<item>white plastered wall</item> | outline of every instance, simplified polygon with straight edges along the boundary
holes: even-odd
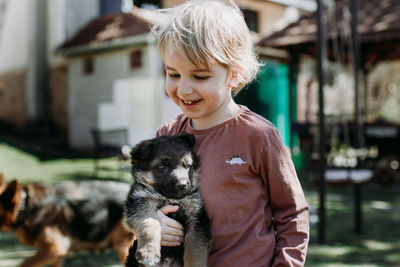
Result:
[[[140,69],[131,70],[129,62],[131,49],[119,50],[115,52],[107,52],[94,56],[94,73],[90,75],[83,74],[83,56],[70,59],[68,80],[69,88],[69,120],[70,130],[69,137],[70,145],[75,148],[88,148],[93,145],[90,133],[92,126],[102,129],[129,128],[129,145],[133,145],[141,140],[153,137],[157,128],[164,122],[164,108],[165,95],[163,87],[162,67],[160,58],[153,45],[140,48],[142,52],[142,65]]]
[[[0,47],[0,73],[16,70],[24,69],[28,62],[28,50],[27,46],[28,40],[28,29],[29,9],[30,5],[28,0],[20,0],[18,1],[9,1],[3,24]]]

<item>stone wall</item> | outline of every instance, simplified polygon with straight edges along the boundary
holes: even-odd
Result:
[[[67,73],[68,69],[66,65],[60,65],[51,69],[49,75],[49,105],[50,117],[53,123],[57,130],[59,130],[62,135],[66,137],[68,130],[68,109],[67,111],[68,103],[68,94]]]
[[[0,122],[19,128],[23,128],[28,122],[26,118],[25,109],[26,72],[23,70],[18,71],[13,71],[0,74]],[[51,69],[49,73],[49,79],[48,83],[49,87],[49,105],[50,119],[57,130],[66,138],[68,127],[67,111],[68,101],[67,74],[67,68],[64,64]]]
[[[18,71],[13,71],[0,74],[0,121],[11,125],[19,128],[23,126],[25,122],[25,98],[26,74],[24,70]]]

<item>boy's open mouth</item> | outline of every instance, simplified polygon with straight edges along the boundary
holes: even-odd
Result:
[[[193,106],[197,104],[197,103],[201,101],[201,99],[195,100],[182,100],[181,98],[182,103],[186,106]]]

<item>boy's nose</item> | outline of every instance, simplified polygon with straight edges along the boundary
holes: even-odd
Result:
[[[188,82],[181,82],[178,87],[178,91],[181,96],[189,95],[193,93],[193,90],[191,86]]]

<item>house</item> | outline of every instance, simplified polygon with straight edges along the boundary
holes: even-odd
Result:
[[[179,112],[166,95],[163,89],[163,66],[154,39],[149,32],[152,18],[146,10],[158,7],[171,7],[184,1],[177,0],[151,1],[152,0],[134,1],[136,5],[144,8],[132,8],[132,1],[90,0],[83,1],[73,0],[23,0],[8,2],[6,19],[1,31],[0,64],[0,120],[22,129],[28,126],[32,126],[39,130],[49,127],[63,134],[72,148],[87,149],[93,145],[90,133],[91,128],[111,129],[116,128],[127,128],[129,132],[129,144],[133,145],[144,138],[151,137],[162,123],[171,119]],[[298,17],[298,10],[305,11],[315,8],[312,1],[276,1],[242,0],[238,2],[242,9],[249,27],[254,33],[255,41],[261,36],[268,33]],[[263,48],[259,53],[272,57],[281,57],[277,51]],[[120,12],[124,6],[125,12]]]
[[[3,126],[9,126],[22,131],[28,127],[31,131],[42,131],[45,127],[54,129],[65,138],[68,134],[68,116],[67,112],[68,94],[66,76],[68,70],[65,58],[55,53],[55,48],[63,42],[89,21],[100,14],[117,10],[110,3],[119,1],[110,1],[89,0],[85,1],[73,0],[57,0],[53,1],[39,0],[29,0],[13,1],[1,0],[0,5],[0,121]]]
[[[325,124],[327,129],[326,134],[331,140],[332,150],[337,149],[341,146],[365,147],[374,146],[379,149],[379,158],[389,162],[386,158],[399,157],[400,129],[400,73],[400,2],[395,0],[372,0],[370,1],[361,1],[358,12],[359,22],[358,26],[359,44],[359,89],[355,85],[354,48],[350,29],[351,21],[350,2],[336,1],[334,5],[324,9],[323,18],[325,28],[326,60],[324,67],[325,84],[322,91],[324,95],[324,113],[328,118]],[[319,116],[318,89],[315,58],[317,51],[317,23],[316,14],[308,14],[281,30],[262,39],[257,45],[285,49],[291,56],[288,62],[292,70],[290,79],[295,86],[294,95],[297,95],[297,117],[293,116],[295,128],[307,139],[305,143],[311,152],[319,150],[316,144],[312,145],[309,139],[319,140],[315,136],[319,133],[312,127],[318,122]]]
[[[400,70],[400,53],[398,48],[400,41],[400,2],[395,0],[371,1],[361,1],[360,9],[358,13],[359,19],[358,31],[360,38],[360,68],[362,73],[360,95],[360,105],[365,117],[364,122],[386,121],[388,123],[400,124],[400,117],[399,100],[395,100],[400,91],[400,81],[397,74]],[[354,86],[354,80],[352,66],[352,53],[353,46],[351,32],[351,12],[349,3],[337,0],[336,4],[326,9],[324,18],[326,30],[327,56],[329,66],[326,71],[327,87],[325,91],[326,102],[325,113],[334,116],[344,116],[351,119],[354,113],[354,90],[348,90]],[[315,14],[308,14],[280,31],[261,39],[258,45],[288,50],[299,66],[298,93],[298,121],[302,123],[313,123],[317,122],[318,105],[315,74],[316,62],[311,58],[316,55],[317,21]]]

